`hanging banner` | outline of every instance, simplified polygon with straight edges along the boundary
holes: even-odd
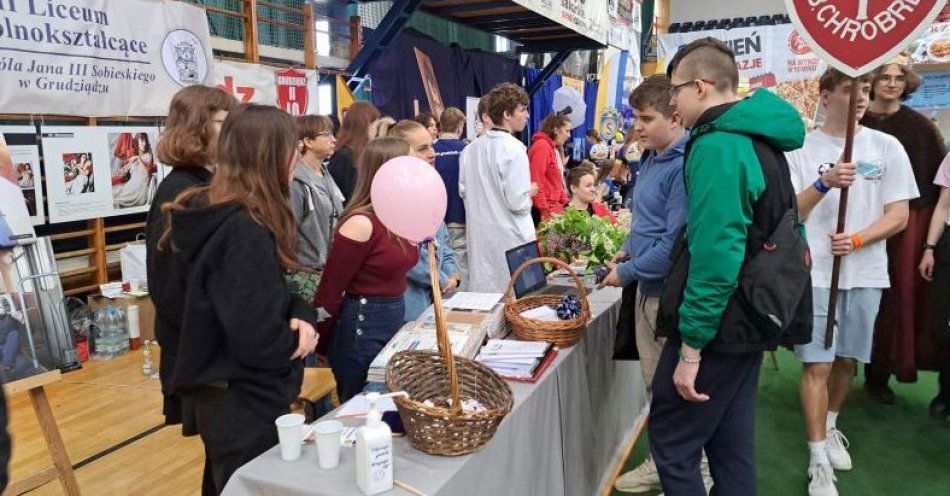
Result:
[[[769,88],[793,104],[807,120],[812,120],[817,112],[818,102],[818,79],[826,66],[823,60],[813,51],[804,37],[790,23],[773,26],[759,26],[726,30],[713,30],[683,33],[663,34],[658,37],[658,53],[659,65],[665,71],[666,64],[680,48],[697,39],[711,37],[722,40],[735,51],[740,78],[749,81],[750,91],[760,88]]]
[[[319,79],[315,71],[291,68],[285,69],[262,65],[218,60],[214,67],[214,80],[217,87],[232,95],[242,103],[253,103],[276,106],[295,116],[307,114],[317,114],[318,88]]]
[[[42,174],[40,167],[39,148],[37,142],[37,134],[35,126],[0,126],[0,135],[5,139],[11,163],[10,167],[11,174],[7,177],[15,177],[23,195],[32,225],[38,225],[45,223],[45,213],[41,183]]]
[[[811,47],[830,65],[852,77],[860,76],[887,62],[918,37],[923,30],[930,26],[946,4],[946,0],[785,0],[786,6],[793,22]]]
[[[941,71],[929,72],[920,72],[921,80],[921,84],[918,90],[912,94],[911,98],[904,103],[912,108],[923,109],[941,109],[950,108],[950,71]]]
[[[103,0],[0,0],[0,107],[5,113],[74,115],[98,117],[109,116],[166,116],[171,98],[183,86],[210,83],[211,47],[205,10],[183,2],[168,1],[124,0],[120,2]]]
[[[512,0],[517,4],[529,9],[578,33],[603,44],[607,44],[609,26],[608,5],[608,0]]]
[[[911,59],[914,64],[933,64],[950,63],[950,22],[937,22],[930,26],[910,47],[909,52],[911,55]]]
[[[632,46],[632,39],[636,36],[634,31],[633,18],[634,0],[608,0],[609,27],[608,34],[608,44],[622,50],[630,50]]]

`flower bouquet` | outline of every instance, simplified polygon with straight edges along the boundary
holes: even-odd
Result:
[[[539,226],[539,234],[542,238],[541,245],[547,256],[554,257],[574,266],[583,264],[583,268],[591,269],[609,262],[622,247],[629,233],[629,223],[612,224],[609,219],[591,215],[586,212],[568,206],[564,213],[553,217]]]

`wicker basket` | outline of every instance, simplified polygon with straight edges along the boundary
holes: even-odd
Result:
[[[439,401],[446,399],[450,389],[449,378],[445,371],[445,361],[441,353],[432,351],[401,351],[392,357],[387,370],[387,385],[391,391],[407,391],[411,399],[399,398],[395,400],[410,441],[415,448],[430,454],[454,456],[472,453],[492,438],[500,422],[511,410],[513,403],[512,391],[506,382],[492,370],[473,360],[455,357],[455,366],[458,376],[459,396],[464,399],[469,398],[477,400],[486,407],[487,411],[453,413],[451,408],[430,407],[422,403],[426,400]]]
[[[526,260],[513,274],[505,295],[505,304],[504,313],[515,334],[519,339],[535,341],[548,341],[559,347],[573,346],[582,336],[587,327],[591,314],[585,287],[576,273],[569,265],[559,259],[544,257]],[[545,305],[555,306],[560,303],[562,296],[556,295],[536,295],[516,299],[513,290],[515,282],[523,270],[529,266],[537,263],[551,263],[567,270],[573,278],[578,290],[581,309],[580,315],[573,319],[557,321],[549,321],[530,319],[521,315],[522,312]]]
[[[454,456],[472,453],[491,439],[501,421],[512,410],[513,394],[507,383],[496,373],[478,362],[453,356],[445,325],[440,292],[434,291],[434,304],[439,352],[427,351],[400,351],[392,357],[387,368],[386,380],[389,391],[406,391],[410,398],[396,397],[395,401],[410,441],[415,448],[430,454]],[[433,288],[438,288],[438,277],[433,244],[429,243],[430,274]],[[461,407],[461,399],[475,399],[488,409],[478,412],[464,412]],[[449,398],[453,401],[451,406],[428,406],[422,402],[440,403]]]

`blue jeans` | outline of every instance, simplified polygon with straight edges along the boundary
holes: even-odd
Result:
[[[341,402],[345,402],[364,389],[369,366],[379,353],[402,326],[404,315],[404,303],[403,296],[392,298],[352,297],[347,296],[342,306],[328,356],[337,384],[337,392]]]

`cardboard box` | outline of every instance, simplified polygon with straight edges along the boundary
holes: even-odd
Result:
[[[137,305],[139,309],[139,316],[140,336],[142,340],[155,340],[154,328],[155,310],[153,305],[148,295],[140,296],[125,295],[112,299],[99,295],[88,296],[88,304],[93,311],[111,305],[118,307],[127,307],[131,305]]]

